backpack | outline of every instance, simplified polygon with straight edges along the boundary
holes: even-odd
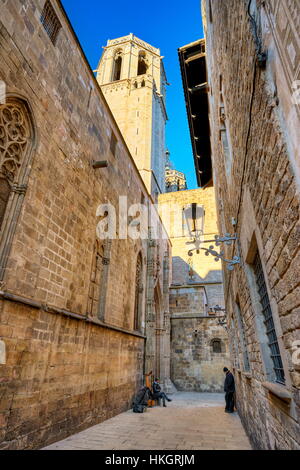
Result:
[[[133,412],[138,413],[143,413],[146,407],[145,405],[138,404],[134,404],[133,407]]]
[[[139,391],[135,397],[133,401],[133,412],[139,413],[143,413],[144,411],[147,407],[148,401],[151,396],[151,392],[149,388],[147,387],[142,387]]]

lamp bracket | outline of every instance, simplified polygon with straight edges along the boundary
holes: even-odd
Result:
[[[193,244],[194,248],[190,249],[188,253],[189,256],[193,256],[193,251],[199,252],[200,249],[205,251],[206,256],[213,255],[217,263],[220,259],[227,263],[227,270],[232,271],[235,265],[240,264],[241,262],[240,256],[234,256],[233,259],[226,259],[223,250],[219,253],[214,249],[214,245],[212,245],[208,248],[200,248],[200,245],[204,243],[213,243],[217,246],[221,246],[223,243],[228,246],[232,245],[232,242],[239,240],[237,234],[232,235],[227,233],[223,236],[216,235],[214,240],[201,240],[196,236],[193,241],[187,242],[187,244]]]

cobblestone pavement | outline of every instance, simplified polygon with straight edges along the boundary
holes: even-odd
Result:
[[[172,401],[166,408],[157,406],[148,410],[142,414],[136,414],[130,410],[61,441],[46,447],[47,450],[149,450],[247,450],[252,449],[237,413],[231,414],[224,413],[224,395],[220,394],[192,393],[179,393],[172,395]]]

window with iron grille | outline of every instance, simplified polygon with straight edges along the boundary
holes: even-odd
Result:
[[[218,354],[222,352],[222,344],[220,339],[214,339],[211,344],[212,344],[212,349],[213,353],[218,353]]]
[[[271,354],[271,358],[273,362],[273,367],[275,374],[277,382],[284,384],[285,382],[285,376],[276,333],[274,323],[271,307],[263,270],[261,261],[258,251],[253,262],[254,269],[260,300],[262,307],[262,311],[264,319],[264,323],[266,328],[266,332],[268,339],[268,344],[270,348]]]
[[[44,8],[41,15],[41,23],[43,24],[44,28],[53,44],[55,45],[59,32],[61,28],[61,24],[50,1],[48,0],[47,0],[44,6]]]

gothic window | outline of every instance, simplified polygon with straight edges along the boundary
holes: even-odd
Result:
[[[104,260],[104,248],[97,240],[94,254],[91,277],[90,281],[89,300],[89,305],[88,309],[89,313],[92,317],[97,317],[99,312],[100,294],[100,288],[101,288]]]
[[[147,63],[145,51],[144,53],[143,51],[139,53],[138,64],[138,75],[142,75],[147,73],[148,66]]]
[[[0,247],[0,279],[3,279],[4,271],[11,245],[14,228],[20,212],[21,206],[19,199],[23,197],[26,190],[26,181],[28,177],[28,166],[34,139],[34,130],[28,107],[22,100],[12,98],[8,97],[6,104],[0,104],[0,228],[1,232]]]
[[[212,348],[212,352],[218,354],[222,352],[222,344],[220,339],[214,339],[211,343]]]
[[[122,62],[122,51],[117,51],[114,58],[113,67],[113,72],[112,81],[116,81],[120,80],[121,76]]]
[[[58,35],[61,28],[61,24],[50,1],[48,0],[47,0],[44,6],[41,16],[41,23],[43,24],[44,28],[53,44],[55,45],[57,40]]]
[[[141,296],[143,289],[143,281],[142,283],[143,271],[142,259],[141,252],[138,256],[136,268],[135,289],[135,293],[134,314],[134,330],[140,330],[141,324],[140,326],[141,304]]]
[[[18,179],[20,168],[22,164],[23,157],[28,147],[30,140],[30,127],[28,122],[28,118],[24,111],[23,107],[17,103],[9,102],[4,105],[0,105],[0,149],[1,153],[0,170],[0,176],[12,184]]]
[[[276,381],[283,384],[285,383],[285,377],[282,360],[281,356],[276,332],[274,322],[273,315],[272,311],[263,269],[258,250],[253,263],[254,272],[256,280],[258,292],[262,309],[262,313],[264,320],[265,329],[268,340],[268,344],[270,349],[270,355],[272,360],[274,373],[275,373]]]

